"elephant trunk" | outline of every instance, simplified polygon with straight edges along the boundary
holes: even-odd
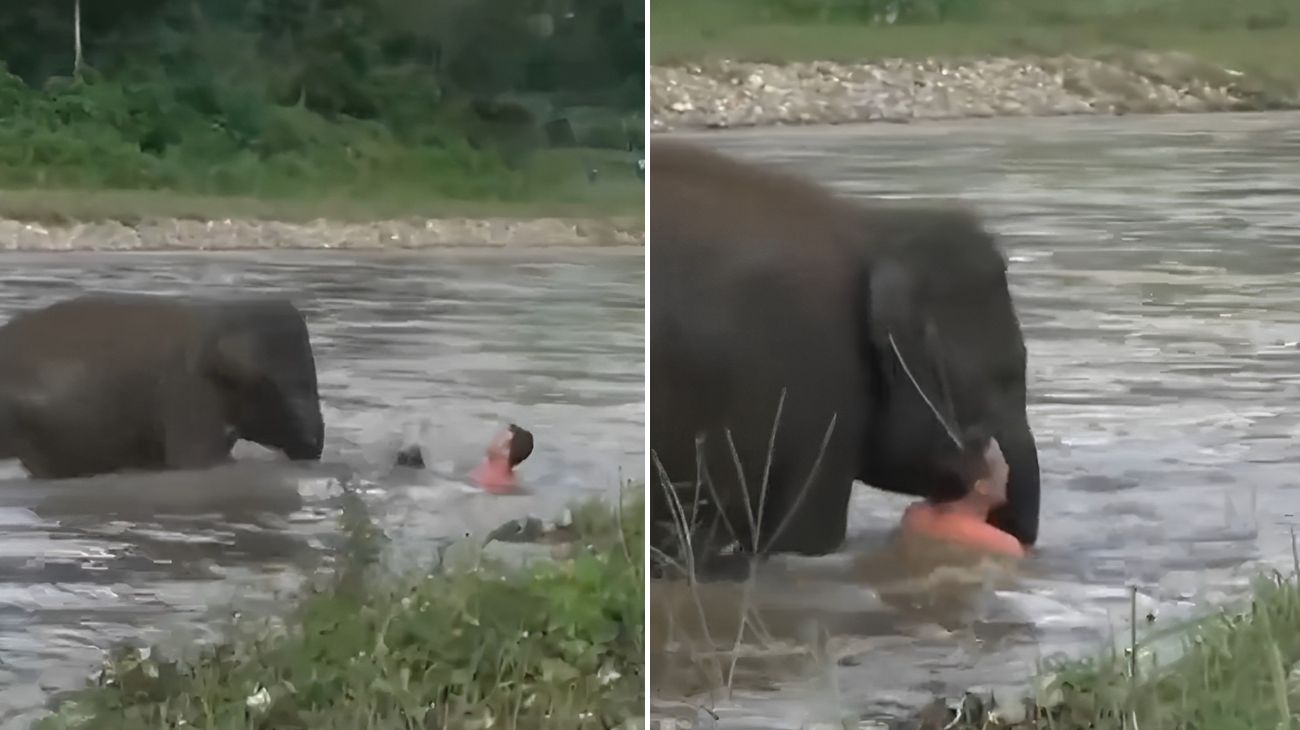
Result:
[[[1040,499],[1040,472],[1037,446],[1032,431],[1027,423],[1023,421],[1013,428],[1006,429],[997,435],[999,444],[1009,467],[1009,476],[1007,490],[1008,501],[989,516],[989,523],[1016,537],[1025,546],[1034,546],[1038,535]]]
[[[318,399],[313,398],[298,404],[294,409],[297,415],[298,437],[284,449],[286,456],[295,461],[319,461],[323,452],[324,438],[324,426]]]

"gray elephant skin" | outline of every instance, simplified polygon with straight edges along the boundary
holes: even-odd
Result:
[[[842,198],[809,181],[676,141],[658,141],[651,147],[650,342],[651,548],[679,557],[682,531],[676,500],[688,514],[695,503],[712,503],[714,527],[725,526],[720,545],[735,541],[742,554],[827,554],[843,546],[853,480],[892,492],[948,501],[966,492],[957,465],[972,435],[996,436],[1011,467],[1008,502],[988,519],[1030,547],[1037,541],[1040,493],[1037,447],[1026,414],[1026,350],[1000,247],[976,214],[953,205],[865,202]]]
[[[0,458],[18,459],[33,478],[69,478],[116,472],[206,468],[228,460],[236,440],[245,439],[279,451],[295,461],[319,461],[324,438],[315,362],[304,317],[291,302],[276,298],[198,299],[131,294],[89,294],[17,314],[0,328]]]

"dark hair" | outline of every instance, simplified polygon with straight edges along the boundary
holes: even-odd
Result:
[[[991,471],[986,458],[986,453],[992,437],[980,430],[968,429],[959,434],[963,447],[958,451],[951,440],[946,442],[946,456],[940,458],[938,465],[941,473],[945,476],[939,483],[931,486],[932,491],[926,498],[933,503],[947,503],[961,499],[969,494],[977,481],[990,475]]]
[[[527,459],[532,453],[534,446],[533,434],[513,423],[508,426],[511,433],[511,440],[509,454],[509,463],[511,467],[515,466]]]

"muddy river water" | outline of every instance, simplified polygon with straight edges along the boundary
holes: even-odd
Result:
[[[831,635],[825,660],[783,663],[735,681],[731,695],[711,699],[697,726],[796,728],[841,717],[880,721],[900,717],[937,695],[956,697],[966,688],[1011,689],[1024,683],[1040,658],[1090,653],[1129,629],[1129,585],[1137,585],[1140,615],[1159,626],[1239,595],[1260,566],[1291,567],[1290,532],[1300,505],[1300,115],[1267,114],[1011,120],[696,134],[695,140],[814,176],[853,196],[961,198],[981,208],[1005,238],[1011,280],[1029,346],[1030,416],[1040,446],[1044,489],[1040,551],[1012,580],[978,592],[955,619],[899,609],[855,577],[854,556],[878,551],[908,500],[859,487],[852,503],[850,544],[842,556],[779,561],[761,573],[748,598],[755,613],[772,623],[774,653],[783,641],[799,644],[817,627]],[[688,691],[656,671],[658,714],[681,713],[675,703]],[[702,596],[707,613],[740,599],[739,590],[715,589]]]
[[[258,447],[237,446],[240,464],[208,472],[33,484],[14,462],[0,462],[0,728],[26,728],[52,692],[82,683],[105,648],[118,641],[210,636],[232,612],[269,600],[319,563],[337,541],[338,477],[350,475],[364,489],[370,512],[408,556],[432,556],[437,543],[529,514],[551,519],[575,498],[614,491],[622,478],[638,478],[644,469],[644,250],[606,249],[368,254],[313,252],[266,254],[0,254],[0,317],[86,289],[210,293],[245,291],[290,294],[306,312],[312,333],[327,429],[323,464],[304,469],[283,466]],[[467,489],[459,480],[501,426],[513,420],[535,433],[537,449],[519,471],[528,496],[495,497]],[[391,470],[395,451],[409,440],[423,445],[428,471]]]

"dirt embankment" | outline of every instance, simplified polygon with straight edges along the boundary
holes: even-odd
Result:
[[[202,220],[159,218],[128,223],[112,221],[45,223],[0,219],[0,251],[114,250],[119,251],[172,250],[367,249],[415,249],[454,246],[485,246],[490,247],[644,245],[644,226],[638,220],[558,218],[449,218],[351,223],[322,220],[300,223],[240,219]]]
[[[1137,52],[1102,58],[995,58],[972,60],[890,60],[866,63],[805,62],[778,64],[725,61],[652,68],[652,130],[747,127],[782,124],[824,124],[1013,116],[1235,111],[1300,108],[1300,87],[1263,80],[1180,53]]]

